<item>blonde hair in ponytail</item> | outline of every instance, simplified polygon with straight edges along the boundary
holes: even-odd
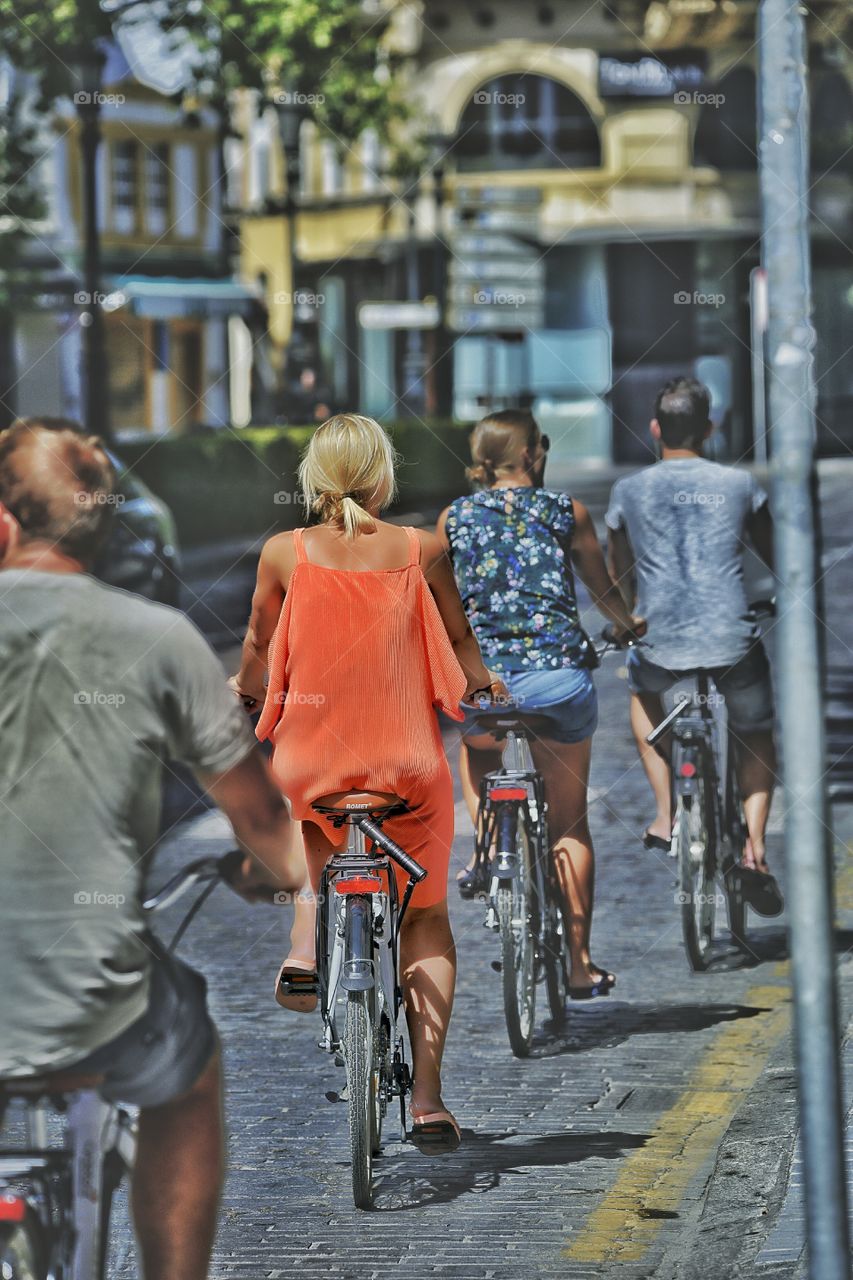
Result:
[[[306,449],[299,467],[299,479],[307,512],[317,514],[323,522],[341,524],[347,537],[354,538],[358,533],[372,531],[376,524],[368,508],[381,511],[390,504],[396,493],[395,467],[397,456],[387,433],[374,419],[358,414],[338,414],[324,422],[315,432]]]

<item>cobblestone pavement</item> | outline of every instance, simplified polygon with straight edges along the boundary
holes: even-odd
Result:
[[[482,928],[482,907],[450,898],[459,954],[459,987],[446,1058],[446,1098],[463,1125],[464,1145],[451,1157],[427,1158],[392,1141],[378,1164],[377,1211],[365,1215],[350,1207],[345,1108],[326,1099],[340,1087],[342,1072],[317,1049],[318,1021],[280,1011],[272,999],[272,982],[285,945],[290,909],[247,905],[219,889],[189,932],[181,953],[208,976],[211,1002],[225,1045],[230,1137],[229,1171],[212,1277],[263,1280],[300,1274],[368,1280],[373,1277],[586,1277],[794,1277],[797,1260],[757,1262],[784,1202],[796,1122],[788,1036],[789,1012],[784,921],[751,920],[751,954],[745,961],[724,946],[712,973],[691,975],[682,952],[673,864],[643,850],[637,837],[650,814],[649,799],[628,731],[625,688],[617,656],[598,675],[603,714],[593,753],[592,828],[599,862],[593,955],[619,975],[611,998],[571,1006],[567,1026],[560,1034],[541,1024],[530,1061],[513,1059],[504,1032],[494,936]],[[228,848],[228,834],[218,813],[208,812],[180,828],[161,853],[153,878],[157,883],[188,858]],[[841,601],[853,593],[841,483],[826,494],[833,537],[828,591],[833,629],[842,627]],[[853,911],[849,851],[839,840],[835,855],[841,873],[839,955],[850,946]],[[452,869],[462,867],[471,843],[470,825],[460,803]],[[781,802],[774,803],[769,859],[780,870]],[[130,1252],[115,1275],[136,1274],[127,1227],[118,1228]],[[447,745],[452,760],[459,749],[456,731],[448,728]]]

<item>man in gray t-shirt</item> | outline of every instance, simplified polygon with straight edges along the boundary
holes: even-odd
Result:
[[[70,429],[29,419],[0,434],[0,815],[0,993],[0,1077],[10,1079],[66,1070],[97,1079],[103,1096],[140,1106],[139,1153],[133,1183],[134,1212],[145,1276],[206,1277],[222,1168],[221,1085],[215,1030],[206,1010],[203,979],[179,961],[165,956],[147,930],[141,907],[142,880],[157,838],[162,770],[169,757],[191,766],[230,820],[246,858],[236,887],[250,898],[265,884],[291,890],[300,885],[304,866],[290,853],[292,827],[282,798],[271,782],[239,701],[227,688],[224,671],[202,637],[182,614],[96,582],[86,571],[106,534],[112,511],[112,466],[97,441]]]
[[[633,732],[656,799],[657,814],[643,836],[647,848],[669,850],[672,817],[669,769],[645,737],[664,716],[661,694],[683,674],[698,668],[710,669],[726,701],[729,720],[737,739],[739,776],[749,837],[742,864],[768,876],[764,887],[772,892],[765,856],[764,837],[775,775],[772,692],[766,655],[748,609],[741,562],[747,537],[768,565],[772,565],[772,526],[765,493],[748,472],[704,460],[700,448],[712,429],[709,419],[710,399],[707,389],[693,379],[677,378],[659,392],[650,433],[661,444],[662,461],[615,483],[606,515],[612,572],[619,582],[629,609],[646,619],[648,649],[632,649],[627,659]]]

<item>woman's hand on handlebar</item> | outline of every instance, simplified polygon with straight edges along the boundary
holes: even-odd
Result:
[[[499,674],[487,669],[486,673],[489,678],[488,683],[484,683],[474,688],[467,688],[463,701],[470,704],[475,704],[481,700],[488,698],[490,702],[494,704],[507,702],[511,700],[511,696],[504,682]]]
[[[621,648],[641,639],[647,634],[647,623],[645,619],[634,615],[630,615],[630,625],[627,627],[611,622],[603,629],[602,637],[607,643]]]
[[[251,714],[259,710],[262,704],[262,698],[255,697],[254,695],[243,690],[239,684],[239,677],[235,675],[229,678],[227,682],[228,688],[232,690],[242,703],[247,712]]]
[[[221,862],[221,876],[234,892],[249,902],[264,902],[281,904],[290,899],[292,890],[278,887],[270,883],[271,873],[248,855],[242,855],[240,850],[232,850]]]

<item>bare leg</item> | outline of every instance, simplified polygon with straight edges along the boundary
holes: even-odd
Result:
[[[472,823],[476,827],[481,782],[484,776],[500,767],[502,751],[491,735],[485,734],[472,737],[461,744],[459,766],[463,794]],[[458,874],[457,879],[473,868],[474,857],[473,852],[465,869]]]
[[[142,1272],[146,1280],[207,1280],[224,1171],[224,1154],[221,1071],[218,1052],[189,1093],[165,1105],[140,1110],[136,1163],[131,1188],[132,1211],[142,1259]]]
[[[531,744],[535,765],[544,778],[553,859],[568,922],[571,965],[571,984],[578,987],[595,985],[602,975],[590,959],[590,939],[594,892],[594,853],[587,820],[587,795],[592,737],[580,743],[570,745],[536,739]]]
[[[738,779],[743,801],[744,814],[749,834],[748,844],[744,852],[744,864],[764,872],[768,870],[765,855],[765,834],[775,781],[776,757],[772,732],[763,731],[741,735],[736,741]]]
[[[429,1113],[446,1111],[441,1096],[441,1064],[453,1002],[456,974],[456,953],[445,901],[430,907],[409,909],[403,923],[400,946],[400,960],[414,1068],[414,1083],[411,1102],[412,1117],[416,1119]]]
[[[316,901],[311,872],[309,869],[305,882],[294,900],[294,915],[290,938],[290,949],[285,963],[293,963],[295,967],[313,969],[315,962],[315,935]],[[303,836],[302,823],[293,825],[294,840],[302,841],[308,857],[308,845]]]
[[[305,821],[295,828],[303,843],[307,867],[307,878],[294,901],[294,916],[291,928],[289,951],[275,979],[276,1002],[292,1012],[313,1013],[317,1006],[317,994],[304,994],[299,991],[284,993],[279,980],[286,969],[290,973],[296,971],[312,974],[316,967],[315,945],[316,937],[316,896],[323,867],[334,849],[316,824]]]
[[[662,701],[658,694],[632,694],[630,702],[630,720],[641,761],[654,794],[656,809],[655,817],[648,827],[648,833],[669,841],[672,831],[671,790],[670,768],[655,748],[647,744],[646,737],[663,719],[665,713]]]

